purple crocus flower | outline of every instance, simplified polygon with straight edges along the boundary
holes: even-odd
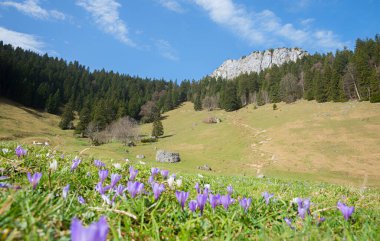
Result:
[[[198,182],[197,182],[194,187],[196,190],[199,195],[201,191],[200,190],[200,186]]]
[[[12,185],[7,183],[0,183],[0,188],[6,188],[7,189],[12,187]]]
[[[164,179],[166,179],[168,177],[169,173],[169,171],[167,170],[161,170],[161,174]]]
[[[86,203],[86,202],[82,196],[78,196],[78,202],[83,205]]]
[[[78,166],[81,162],[81,160],[80,159],[76,157],[76,158],[72,160],[71,172],[72,171],[74,171]]]
[[[130,181],[134,181],[138,173],[138,171],[136,168],[135,170],[133,166],[130,166],[129,171],[130,175],[129,179]]]
[[[139,194],[143,191],[144,187],[144,184],[139,182],[131,182],[130,180],[127,184],[127,189],[132,198],[133,198],[138,194]]]
[[[197,201],[195,200],[191,200],[188,205],[189,205],[189,209],[193,212],[195,212],[197,208]]]
[[[148,183],[152,185],[154,182],[154,177],[155,176],[151,175],[148,180]]]
[[[99,160],[94,160],[94,165],[99,168],[103,167],[106,165],[104,163]]]
[[[27,151],[20,146],[22,145],[18,145],[15,150],[16,155],[20,158],[22,156],[26,155]]]
[[[160,169],[156,168],[152,167],[154,168],[151,168],[151,172],[152,176],[153,176],[157,175],[160,171]]]
[[[119,180],[123,177],[122,176],[118,174],[111,174],[111,183],[110,188],[114,188]]]
[[[163,184],[153,183],[152,186],[153,191],[155,200],[157,201],[157,200],[160,196],[163,191],[165,190],[165,186]]]
[[[327,219],[323,217],[317,217],[317,225],[319,225]]]
[[[126,189],[126,187],[121,184],[119,184],[115,190],[116,190],[116,195],[120,196],[124,196],[123,195]]]
[[[262,195],[266,202],[266,205],[269,205],[270,199],[271,198],[275,195],[274,194],[270,194],[267,192],[263,192]]]
[[[197,199],[197,206],[199,209],[201,213],[202,216],[203,213],[204,207],[207,201],[207,200],[208,195],[206,194],[198,194]]]
[[[103,187],[103,183],[101,182],[102,181],[98,182],[95,188],[95,190],[99,192],[101,195],[106,194],[104,193],[110,189],[112,187],[108,186]]]
[[[287,218],[284,218],[284,220],[288,226],[292,229],[296,229],[294,228],[296,227],[292,226],[292,223],[291,219]]]
[[[184,207],[189,195],[189,192],[180,191],[176,191],[175,196],[176,194],[176,197],[182,208],[183,211],[184,209]]]
[[[223,206],[227,211],[229,207],[233,202],[234,200],[229,196],[231,195],[226,194],[228,195],[221,196],[220,201]]]
[[[28,171],[27,175],[29,182],[32,184],[33,188],[34,189],[35,189],[40,180],[42,176],[42,173],[34,173],[33,177]]]
[[[109,205],[113,205],[115,200],[115,195],[114,198],[112,200],[106,195],[104,194],[100,196],[102,197],[102,198],[105,203]]]
[[[63,188],[62,195],[63,198],[66,199],[69,191],[70,185],[69,183],[68,185],[67,185]]]
[[[354,206],[348,206],[341,202],[338,202],[337,204],[337,208],[341,211],[343,215],[345,220],[348,220],[351,216],[354,211]]]
[[[211,206],[213,210],[217,207],[216,206],[220,204],[220,196],[221,198],[220,194],[215,194],[217,195],[210,194],[209,197],[209,201]]]
[[[109,172],[108,170],[99,170],[98,175],[99,173],[100,182],[102,182],[102,184],[107,177]]]
[[[233,191],[233,188],[230,184],[227,188],[227,193],[230,195],[232,195]]]
[[[82,225],[81,221],[76,218],[72,220],[70,229],[71,231],[71,240],[74,241],[106,241],[108,233],[108,229],[109,229],[106,219],[103,215],[99,220],[98,222],[94,222],[88,227],[87,228],[83,226]]]
[[[14,186],[8,183],[0,183],[0,188],[13,189],[17,190],[20,189],[22,188],[19,186]]]
[[[247,212],[251,204],[251,200],[252,202],[251,198],[247,198],[243,197],[240,201],[241,202],[239,202],[241,206],[244,210],[246,212]]]
[[[310,205],[310,199],[295,198],[295,202],[297,202],[298,206],[298,214],[303,220],[308,212],[309,215],[310,213],[310,209],[309,211]]]

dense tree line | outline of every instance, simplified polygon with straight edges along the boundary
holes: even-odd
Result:
[[[90,123],[101,131],[106,125],[123,116],[127,116],[144,121],[150,122],[159,117],[162,112],[170,110],[187,100],[190,87],[190,81],[182,81],[180,85],[175,82],[137,77],[101,70],[92,71],[77,62],[67,62],[62,59],[50,57],[46,54],[42,56],[36,53],[7,45],[0,41],[0,95],[8,98],[26,106],[48,111],[50,113],[62,115],[61,128],[66,129],[74,128],[73,121],[76,112],[79,116],[79,124],[75,127],[78,133],[83,133]]]
[[[208,77],[192,82],[185,80],[179,84],[175,82],[137,77],[101,70],[92,71],[77,62],[67,62],[61,59],[50,57],[46,54],[42,56],[36,53],[7,45],[0,41],[0,95],[27,106],[48,111],[63,116],[59,126],[63,129],[75,128],[77,133],[85,134],[89,126],[94,131],[101,131],[114,121],[126,116],[145,122],[152,122],[160,118],[161,113],[173,109],[181,103],[189,100],[193,102],[195,110],[222,108],[228,111],[232,111],[251,103],[258,105],[283,101],[290,103],[302,98],[322,102],[332,101],[337,102],[352,100],[380,102],[380,36],[376,35],[374,39],[357,40],[354,51],[346,49],[338,50],[334,53],[316,54],[306,56],[296,62],[290,62],[280,66],[275,66],[259,73],[243,74],[232,80],[217,79]],[[73,121],[76,115],[80,120],[74,128]]]
[[[193,95],[192,99],[195,105],[195,110],[206,109],[216,105],[228,111],[235,110],[250,103],[261,105],[268,103],[275,103],[283,101],[289,103],[302,98],[319,102],[325,102],[329,101],[338,102],[353,100],[380,102],[380,36],[378,35],[373,39],[357,40],[354,52],[348,49],[338,50],[334,53],[316,54],[306,56],[296,62],[289,62],[279,67],[275,66],[259,73],[243,74],[232,80],[225,80],[206,77],[198,82],[194,82],[191,87]]]

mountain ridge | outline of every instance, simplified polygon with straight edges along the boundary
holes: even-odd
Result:
[[[305,56],[310,54],[308,52],[300,48],[278,48],[274,49],[270,49],[263,51],[255,51],[248,55],[244,56],[237,60],[233,59],[228,59],[220,66],[210,75],[211,77],[227,79],[231,79],[235,78],[240,75],[246,73],[250,73],[254,72],[259,73],[262,71],[275,65],[279,66],[283,64],[291,61],[295,62]]]

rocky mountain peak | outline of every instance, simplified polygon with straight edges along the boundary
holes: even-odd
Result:
[[[279,66],[290,61],[296,61],[304,56],[309,54],[306,51],[299,48],[277,48],[264,51],[256,51],[247,56],[244,56],[237,60],[228,59],[209,76],[213,77],[218,77],[226,79],[232,79],[244,73],[249,73],[254,72],[259,73],[262,71],[275,65]]]

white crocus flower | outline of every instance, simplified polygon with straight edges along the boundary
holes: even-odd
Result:
[[[54,172],[56,171],[58,166],[57,161],[55,158],[51,163],[50,161],[50,165],[49,169]]]
[[[204,188],[210,190],[211,188],[210,184],[206,184],[205,183]]]
[[[177,181],[176,179],[176,185],[177,187],[181,187],[182,185],[182,179],[178,179]]]
[[[120,163],[116,163],[112,165],[117,169],[121,169],[121,164]]]
[[[172,177],[169,177],[168,181],[167,179],[168,185],[171,189],[174,187],[174,183],[175,181],[174,177],[170,176]]]

